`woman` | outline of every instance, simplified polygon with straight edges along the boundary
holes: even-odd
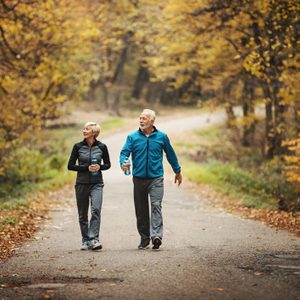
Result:
[[[101,211],[103,195],[103,180],[101,171],[109,169],[111,165],[108,150],[106,145],[96,139],[100,132],[100,126],[94,122],[87,122],[84,126],[83,132],[84,140],[74,145],[68,164],[68,169],[70,170],[77,171],[77,175],[75,188],[79,219],[80,228],[82,237],[82,243],[81,250],[98,250],[103,248],[99,240],[99,234],[101,218]],[[91,200],[91,214],[90,223],[88,220],[89,203]]]

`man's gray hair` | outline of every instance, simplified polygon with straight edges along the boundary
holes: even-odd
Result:
[[[155,121],[156,115],[155,111],[154,111],[150,109],[144,109],[142,113],[143,114],[144,114],[148,115],[153,122]]]

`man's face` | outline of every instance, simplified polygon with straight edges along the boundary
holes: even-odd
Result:
[[[140,116],[140,120],[139,121],[140,125],[140,129],[143,130],[147,129],[148,128],[153,125],[153,121],[150,118],[150,116],[142,113]]]

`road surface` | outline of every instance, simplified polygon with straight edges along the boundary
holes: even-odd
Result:
[[[173,177],[166,176],[163,208],[165,232],[161,251],[137,250],[139,239],[136,231],[131,178],[122,174],[118,165],[118,155],[127,133],[118,133],[104,138],[110,152],[113,167],[104,173],[105,184],[102,214],[101,237],[103,251],[79,251],[81,241],[75,204],[73,187],[65,188],[65,193],[61,200],[70,204],[64,209],[52,212],[52,218],[37,235],[37,240],[26,243],[17,251],[16,255],[0,265],[0,299],[155,299],[176,299],[180,300],[207,299],[237,300],[258,299],[265,300],[272,299],[285,300],[300,299],[300,239],[284,231],[276,231],[257,221],[243,219],[207,205],[203,200],[183,186],[179,188],[173,184]],[[213,117],[208,114],[163,122],[158,120],[157,127],[171,134],[175,130],[183,131],[221,121],[225,115],[221,113]]]

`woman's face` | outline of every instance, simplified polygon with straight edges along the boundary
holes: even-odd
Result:
[[[94,138],[94,133],[92,132],[92,128],[89,126],[87,126],[83,128],[83,135],[85,139],[87,139]]]

